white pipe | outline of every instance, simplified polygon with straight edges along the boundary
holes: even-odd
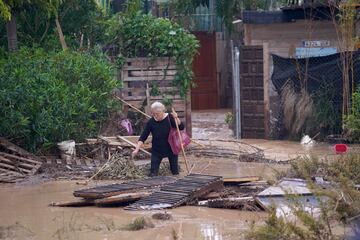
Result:
[[[236,76],[237,88],[237,99],[236,104],[237,102],[237,107],[236,111],[237,115],[236,117],[238,120],[237,124],[238,128],[237,139],[241,138],[241,98],[240,87],[241,89],[240,80],[240,53],[238,48],[236,46],[235,51],[235,67],[237,71],[236,72],[237,78]]]

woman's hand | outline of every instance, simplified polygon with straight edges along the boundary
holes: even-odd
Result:
[[[132,153],[131,156],[133,158],[135,158],[136,154],[137,155],[139,151],[140,150],[136,148]]]
[[[143,144],[143,142],[142,141],[138,141],[138,142],[134,151],[132,152],[131,157],[134,158],[138,153]]]
[[[172,112],[171,114],[175,121],[177,125],[180,125],[181,123],[181,121],[178,117],[177,113],[176,112]]]
[[[176,112],[172,112],[171,114],[174,119],[178,119],[178,116]]]

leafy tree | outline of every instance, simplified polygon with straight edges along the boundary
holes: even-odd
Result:
[[[0,0],[0,17],[5,20],[9,20],[11,19],[11,15],[9,6],[2,0]]]
[[[103,41],[105,25],[104,22],[105,18],[102,12],[98,7],[94,0],[64,0],[58,2],[54,5],[46,7],[38,4],[29,4],[23,7],[16,15],[17,27],[17,41],[23,46],[40,46],[48,50],[61,49],[62,47],[59,40],[59,29],[63,34],[63,39],[67,47],[78,50],[77,49],[93,47],[95,44]],[[1,45],[6,46],[7,40],[6,35],[5,20],[0,18],[0,43]],[[55,17],[58,16],[58,21],[61,28],[57,28]],[[4,21],[4,25],[1,24]]]
[[[1,0],[0,7],[0,15],[6,23],[7,36],[8,46],[9,51],[16,51],[18,48],[17,29],[17,25],[16,20],[19,13],[28,7],[35,5],[47,10],[50,10],[51,4],[45,0],[34,0],[30,1],[22,0]]]

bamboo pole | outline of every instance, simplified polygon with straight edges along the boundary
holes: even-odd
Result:
[[[187,173],[189,174],[192,172],[190,171],[189,170],[188,162],[187,160],[183,145],[183,141],[182,137],[180,133],[179,127],[177,121],[178,117],[176,117],[175,119],[174,117],[176,127],[177,129],[178,137],[179,135],[180,144],[182,152],[185,162]],[[176,113],[174,109],[175,108],[172,108],[172,112],[173,112],[175,116],[176,114]]]
[[[151,116],[142,111],[129,103],[122,99],[116,96],[116,98],[122,102],[123,103],[127,105],[137,111],[141,113],[148,118],[151,118]]]
[[[136,148],[136,144],[134,144],[134,143],[119,135],[117,137],[118,139],[123,141]],[[139,150],[150,156],[151,156],[151,153],[142,148],[139,149]]]
[[[148,118],[151,118],[151,116],[142,111],[129,103],[122,99],[116,96],[116,98],[122,102],[123,103],[127,105],[135,110],[139,112]],[[190,139],[192,143],[196,144],[204,148],[206,146],[192,139]]]
[[[86,185],[94,178],[106,168],[110,166],[110,165],[115,162],[110,163],[110,157],[105,164],[93,175],[88,179],[84,181],[75,182],[77,183],[75,184],[82,185]]]

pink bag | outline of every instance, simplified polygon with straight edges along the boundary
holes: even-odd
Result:
[[[133,129],[131,123],[129,119],[125,119],[121,121],[120,125],[126,129],[128,134],[128,135],[132,135],[133,133]]]
[[[171,125],[170,119],[168,116],[168,120],[170,125],[170,130],[168,138],[168,141],[171,147],[172,151],[174,155],[178,155],[182,150],[181,146],[181,142],[176,128],[173,128]],[[180,133],[182,140],[182,144],[184,149],[191,142],[190,138],[187,134],[185,130],[181,130]]]

